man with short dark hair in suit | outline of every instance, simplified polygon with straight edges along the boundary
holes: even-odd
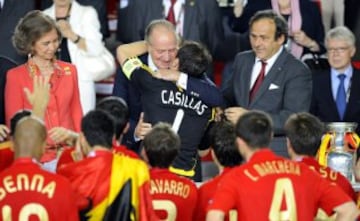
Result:
[[[288,33],[288,29],[286,21],[272,10],[260,11],[253,16],[250,22],[250,40],[252,51],[248,51],[240,53],[236,56],[233,68],[234,72],[232,78],[224,88],[223,93],[229,107],[225,111],[225,115],[231,122],[235,123],[242,114],[249,110],[257,109],[267,112],[271,117],[274,123],[274,132],[275,138],[271,146],[277,145],[275,151],[283,155],[287,156],[283,127],[285,122],[292,113],[309,110],[312,86],[311,83],[311,74],[308,68],[299,60],[289,53],[283,45],[286,41]]]
[[[360,125],[360,86],[360,70],[356,69],[352,66],[351,61],[356,51],[355,44],[355,36],[349,29],[343,26],[339,26],[329,31],[326,35],[325,42],[328,53],[328,60],[331,67],[329,70],[318,71],[313,74],[313,92],[310,112],[325,122],[356,122]],[[360,134],[360,129],[359,125],[356,132]],[[340,99],[342,95],[344,99]]]

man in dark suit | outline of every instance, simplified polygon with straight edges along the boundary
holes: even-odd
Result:
[[[1,8],[0,13],[0,77],[0,123],[5,124],[4,113],[4,90],[6,79],[6,74],[8,70],[26,61],[26,57],[19,55],[13,46],[11,40],[15,28],[20,18],[21,18],[29,11],[33,10],[35,7],[35,2],[32,0],[23,1],[19,0],[3,0],[3,4],[0,3]]]
[[[147,43],[148,54],[140,56],[140,60],[149,67],[152,71],[156,71],[160,69],[169,69],[176,57],[179,41],[173,25],[170,22],[163,20],[153,20],[148,26],[145,32],[145,40]],[[138,152],[137,141],[144,137],[147,132],[151,129],[151,125],[142,121],[142,118],[139,118],[142,108],[140,97],[139,89],[134,86],[125,76],[120,69],[116,75],[114,87],[112,95],[122,97],[127,102],[130,112],[130,128],[123,140],[124,144]],[[184,89],[185,93],[189,95],[198,97],[202,101],[210,106],[216,106],[223,101],[220,94],[216,87],[205,75],[201,78],[197,78],[189,76],[182,72],[179,76],[176,76],[176,81],[178,86]]]
[[[354,55],[356,50],[355,45],[355,37],[351,31],[348,28],[339,26],[333,29],[327,33],[325,41],[328,53],[328,59],[331,69],[313,73],[313,93],[310,112],[318,117],[325,122],[356,122],[360,125],[360,86],[360,70],[354,68],[351,64],[351,60]],[[360,132],[360,128],[358,125],[357,131],[358,135]],[[344,98],[345,99],[341,99],[342,93]]]
[[[252,51],[248,51],[240,53],[236,56],[234,64],[234,73],[232,79],[225,87],[223,93],[229,108],[225,109],[225,116],[231,121],[235,123],[242,114],[249,110],[256,109],[267,112],[271,117],[274,123],[275,138],[271,146],[280,154],[287,155],[285,144],[283,126],[288,117],[293,113],[309,110],[311,95],[311,74],[309,70],[303,63],[287,52],[283,45],[287,38],[287,24],[285,20],[274,12],[270,10],[260,11],[253,16],[250,22],[250,40]]]
[[[181,37],[186,40],[191,40],[203,43],[208,49],[212,55],[216,60],[216,51],[219,44],[222,43],[224,37],[223,35],[221,11],[216,0],[203,0],[199,1],[193,0],[177,0],[173,5],[176,30]],[[131,14],[131,19],[119,20],[117,39],[122,42],[127,43],[140,40],[143,40],[146,26],[153,20],[167,18],[171,9],[171,0],[153,0],[149,1],[139,0],[129,0],[126,8],[120,9],[119,14],[123,13]]]

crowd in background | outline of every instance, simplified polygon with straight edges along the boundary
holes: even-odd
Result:
[[[245,220],[265,219],[309,220],[315,217],[329,217],[335,214],[337,220],[353,220],[360,214],[355,205],[358,198],[349,181],[341,174],[317,162],[315,158],[328,122],[354,122],[360,124],[360,62],[358,37],[360,33],[360,4],[354,0],[237,0],[233,2],[210,0],[121,0],[117,1],[51,0],[0,0],[0,208],[2,220],[27,220],[33,216],[46,220]],[[214,178],[197,188],[195,182],[202,182],[201,158],[210,155],[219,171]],[[112,96],[102,99],[96,97],[96,81],[111,79],[113,86]],[[114,13],[114,4],[117,21],[116,30],[109,29],[109,13]],[[256,211],[250,209],[255,203],[260,208]],[[360,163],[356,163],[355,176],[360,168]]]

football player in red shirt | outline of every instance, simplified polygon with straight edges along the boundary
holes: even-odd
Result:
[[[22,221],[36,218],[39,220],[62,220],[75,221],[79,219],[75,196],[70,184],[65,178],[42,170],[38,163],[44,151],[47,133],[43,122],[33,117],[26,117],[19,121],[16,127],[14,138],[15,162],[6,170],[0,174],[0,211],[2,220]]]
[[[337,211],[337,220],[355,220],[359,213],[354,202],[341,188],[324,179],[306,165],[291,161],[275,155],[268,147],[273,134],[271,118],[266,113],[258,111],[250,111],[243,114],[239,119],[236,125],[236,141],[239,151],[246,161],[243,165],[234,168],[223,177],[220,181],[214,197],[208,208],[207,221],[214,221],[223,220],[228,211],[235,207],[238,214],[238,220],[248,221],[259,220],[296,220],[300,221],[313,220],[316,215],[318,208],[322,209],[329,215]]]
[[[187,220],[193,220],[193,216],[196,205],[197,197],[197,189],[193,181],[187,178],[179,176],[169,171],[168,169],[177,155],[180,148],[180,138],[171,128],[171,126],[165,123],[157,123],[145,137],[143,142],[145,154],[144,158],[147,160],[151,167],[150,172],[150,191],[153,201],[153,206],[158,217],[162,220],[180,221]]]
[[[113,152],[119,154],[131,157],[131,158],[140,159],[138,154],[133,151],[129,149],[124,145],[121,144],[123,136],[127,132],[129,125],[129,112],[128,107],[126,103],[122,98],[113,96],[109,96],[99,101],[96,106],[96,110],[102,110],[106,112],[111,115],[113,119],[115,124],[115,129],[114,127],[115,133],[113,143]],[[59,168],[63,165],[80,160],[84,157],[82,153],[72,147],[63,150],[60,156],[58,161],[57,168]]]
[[[157,220],[152,209],[151,200],[149,190],[149,174],[147,166],[143,161],[112,153],[112,144],[114,133],[114,122],[111,116],[107,113],[101,110],[95,110],[87,113],[81,123],[81,132],[79,136],[80,147],[86,158],[80,161],[64,165],[58,169],[58,173],[67,177],[70,181],[74,189],[82,196],[86,197],[91,200],[92,206],[86,211],[82,211],[82,218],[89,220],[102,220],[106,221],[123,219],[130,220],[138,220],[142,221],[149,220]]]
[[[318,118],[311,114],[304,112],[301,113],[293,114],[288,119],[285,124],[285,131],[287,138],[287,148],[290,158],[295,161],[303,163],[307,165],[312,169],[320,174],[324,178],[328,180],[333,183],[336,183],[340,187],[356,202],[357,196],[349,181],[340,173],[335,171],[328,167],[322,166],[315,160],[316,154],[320,146],[322,137],[326,131],[325,126]],[[326,216],[323,211],[320,210],[317,217],[324,219]]]
[[[287,121],[285,125],[285,132],[288,140],[287,145],[289,155],[291,159],[300,162],[307,164],[310,168],[318,172],[321,176],[338,185],[356,202],[356,194],[350,183],[341,173],[337,172],[326,166],[322,166],[315,160],[316,154],[318,150],[321,143],[321,139],[325,131],[326,133],[324,124],[315,116],[305,112],[291,115]]]
[[[213,159],[219,170],[219,175],[201,185],[198,191],[198,200],[196,210],[196,218],[193,220],[205,220],[206,216],[206,209],[213,196],[215,193],[218,184],[222,177],[229,172],[232,168],[241,164],[242,158],[239,152],[235,143],[236,136],[235,131],[234,125],[227,121],[216,122],[210,133],[211,154]],[[229,214],[224,220],[229,220],[228,216],[229,217],[235,217],[237,216],[236,212],[231,210]]]

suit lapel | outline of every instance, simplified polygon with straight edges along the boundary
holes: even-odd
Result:
[[[149,5],[151,5],[151,9],[149,9],[153,12],[148,14],[150,15],[154,15],[154,18],[150,18],[150,21],[149,22],[154,19],[157,19],[162,18],[166,19],[166,14],[165,16],[163,1],[161,0],[158,1],[151,1],[153,2]]]
[[[268,91],[271,84],[278,75],[278,73],[282,71],[283,66],[284,68],[284,63],[286,60],[287,55],[288,57],[288,52],[286,52],[286,49],[281,49],[283,50],[271,68],[266,75],[264,80],[256,94],[253,100],[250,105],[251,106],[253,106],[262,96],[267,91]],[[278,85],[280,87],[284,85]],[[251,77],[251,72],[250,75]]]
[[[2,5],[2,11],[1,9],[0,16],[1,20],[6,20],[5,18],[12,13],[12,9],[17,8],[12,6],[14,4],[15,4],[14,0],[6,0],[4,3],[3,7]]]
[[[353,113],[354,111],[359,109],[360,102],[359,104],[360,96],[360,87],[357,86],[360,85],[360,71],[354,68],[352,77],[351,82],[350,95],[349,100],[347,104],[345,113],[344,118],[345,120],[350,117],[351,113],[349,110],[352,110]]]
[[[239,78],[237,80],[241,86],[242,87],[237,87],[237,90],[241,90],[243,91],[238,94],[244,94],[245,96],[244,98],[238,101],[239,104],[239,101],[241,105],[248,106],[249,106],[250,85],[251,81],[252,70],[254,65],[255,57],[255,55],[252,51],[251,56],[245,57],[243,58],[247,58],[247,61],[243,63],[244,65],[244,70],[241,74],[245,75],[244,76],[242,81],[241,77],[242,78],[239,74]],[[242,103],[241,100],[245,101],[245,104],[241,104]]]
[[[325,108],[330,108],[329,113],[334,113],[333,119],[338,119],[340,122],[340,119],[336,104],[335,99],[333,96],[332,89],[331,77],[330,70],[326,70],[326,72],[324,75],[323,83],[321,83],[318,85],[321,89],[321,92],[322,90],[324,95],[323,97],[326,102],[326,103],[330,104],[330,106]]]
[[[194,19],[193,19],[196,13],[195,2],[194,0],[186,0],[184,8],[184,22],[183,27],[188,27],[186,28],[182,28],[183,32],[183,38],[185,39],[189,39],[190,31],[194,29],[193,28],[189,28],[193,26]]]

